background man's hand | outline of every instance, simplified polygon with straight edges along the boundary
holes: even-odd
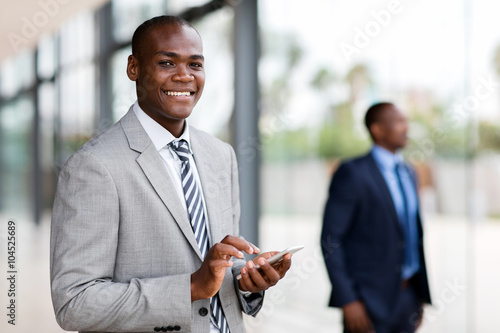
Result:
[[[252,260],[248,261],[246,267],[241,268],[241,278],[239,281],[239,287],[241,291],[257,292],[266,290],[270,287],[275,285],[279,280],[283,278],[288,270],[291,266],[291,259],[292,255],[288,253],[283,257],[283,260],[273,265],[268,264],[267,259],[280,252],[274,251],[261,254]],[[259,270],[254,266],[259,265]]]
[[[417,318],[415,322],[415,330],[419,329],[421,325],[423,320],[424,308],[424,304],[420,304],[420,305]]]
[[[345,326],[349,333],[374,333],[375,331],[373,325],[365,308],[364,304],[360,301],[354,301],[343,306],[342,308],[344,316]]]
[[[224,279],[226,268],[231,267],[233,263],[230,258],[235,257],[240,259],[244,258],[242,251],[250,254],[259,253],[260,251],[255,245],[241,238],[228,235],[220,243],[216,243],[208,252],[199,270],[191,275],[191,301],[210,298],[217,293]]]

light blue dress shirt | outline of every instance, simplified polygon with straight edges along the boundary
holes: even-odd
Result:
[[[372,149],[372,155],[376,162],[385,180],[388,187],[397,212],[398,218],[405,235],[405,242],[406,246],[405,253],[405,260],[402,267],[402,279],[407,279],[413,276],[420,268],[417,221],[418,207],[418,200],[415,186],[400,154],[395,154],[375,144]],[[404,193],[407,202],[408,218],[405,218],[405,207],[404,198],[400,188],[404,189]],[[401,186],[400,186],[396,169],[397,165],[401,181]]]

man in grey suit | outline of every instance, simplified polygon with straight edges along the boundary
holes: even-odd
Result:
[[[186,120],[202,94],[205,78],[201,37],[189,23],[177,17],[161,16],[147,21],[137,28],[132,40],[132,54],[128,58],[127,75],[136,83],[138,100],[121,120],[83,146],[68,161],[60,174],[53,212],[51,236],[51,284],[53,303],[58,323],[65,329],[89,332],[152,332],[169,331],[192,332],[245,332],[241,312],[255,316],[262,306],[264,290],[277,283],[291,266],[291,255],[287,254],[282,262],[272,266],[265,260],[277,252],[264,253],[245,263],[242,252],[259,253],[259,248],[239,237],[239,194],[237,168],[234,151],[231,146],[189,126]]]

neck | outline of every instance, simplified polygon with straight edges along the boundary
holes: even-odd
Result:
[[[174,126],[166,126],[162,124],[161,125],[171,133],[174,137],[178,138],[182,135],[184,128],[185,121],[182,124]]]
[[[164,118],[157,119],[154,117],[152,117],[153,119],[173,135],[174,137],[179,138],[182,134],[184,130],[185,122],[186,124],[185,119],[184,119],[177,121],[167,121],[166,122]]]
[[[398,148],[387,145],[382,143],[376,142],[375,143],[376,145],[392,153],[392,154],[396,154],[398,150]]]

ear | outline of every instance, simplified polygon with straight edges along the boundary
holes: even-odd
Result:
[[[383,129],[380,123],[374,123],[370,125],[370,131],[374,140],[377,141],[383,136]]]
[[[128,59],[127,68],[127,75],[131,81],[137,81],[139,75],[138,60],[134,55],[129,55]]]

